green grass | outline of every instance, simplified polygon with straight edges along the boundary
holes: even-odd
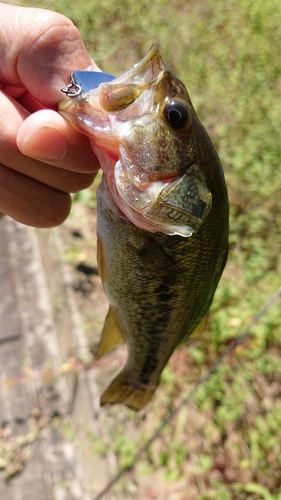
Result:
[[[165,62],[185,83],[198,113],[216,145],[223,164],[230,196],[230,254],[228,263],[213,304],[209,327],[201,342],[188,350],[183,349],[175,354],[164,374],[163,383],[140,426],[142,430],[142,442],[171,410],[254,315],[280,284],[281,268],[280,254],[281,202],[281,112],[280,100],[281,80],[281,0],[175,0],[133,1],[92,0],[60,3],[50,0],[34,4],[62,12],[70,17],[80,30],[89,51],[102,69],[117,75],[128,69],[143,56],[153,42],[158,43]],[[230,499],[277,500],[281,499],[281,431],[280,304],[274,306],[254,329],[251,338],[223,363],[219,370],[200,390],[188,410],[182,410],[143,460],[143,473],[164,469],[166,480],[176,485],[185,477],[190,487],[189,500]],[[129,437],[127,445],[117,442],[111,444],[113,450],[118,450],[120,465],[130,461],[134,450]]]

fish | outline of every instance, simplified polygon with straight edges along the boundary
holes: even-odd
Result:
[[[88,137],[104,173],[97,192],[97,241],[99,270],[105,292],[109,301],[109,308],[97,352],[98,360],[120,344],[126,343],[128,350],[127,362],[102,395],[101,404],[123,404],[136,411],[143,409],[151,399],[160,383],[161,373],[178,345],[201,334],[205,327],[212,300],[227,260],[228,250],[229,212],[227,188],[220,160],[211,139],[197,116],[184,83],[166,68],[157,45],[153,45],[144,58],[121,76],[58,104],[58,111],[73,126]]]

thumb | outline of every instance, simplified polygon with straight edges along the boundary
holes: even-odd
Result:
[[[5,33],[0,49],[0,80],[6,88],[10,86],[21,88],[25,90],[46,107],[53,107],[62,97],[60,89],[69,83],[70,73],[75,70],[92,69],[98,69],[87,52],[79,32],[72,22],[66,17],[57,13],[43,9],[25,8],[0,3],[0,32]]]

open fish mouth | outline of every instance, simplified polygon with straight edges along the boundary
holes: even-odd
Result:
[[[114,201],[121,212],[136,226],[147,231],[188,237],[197,232],[210,212],[213,200],[200,165],[193,128],[196,121],[195,113],[184,84],[167,69],[155,44],[143,59],[131,69],[116,79],[102,83],[97,88],[89,90],[74,98],[59,105],[60,112],[78,129],[90,137],[93,149],[101,163],[107,183]]]
[[[166,68],[158,49],[158,46],[154,44],[143,59],[122,75],[116,78],[100,83],[97,87],[82,93],[67,101],[62,101],[58,103],[58,109],[61,114],[72,115],[72,119],[68,118],[79,129],[79,122],[83,122],[86,116],[89,123],[85,123],[81,128],[90,132],[93,126],[102,124],[104,117],[104,112],[108,113],[118,114],[122,120],[127,120],[138,116],[139,108],[129,107],[129,115],[127,112],[128,107],[138,99],[148,88],[154,88],[157,83],[164,73]],[[77,117],[78,113],[76,112],[79,105],[79,111],[83,116]],[[150,94],[151,104],[153,101],[153,93]]]

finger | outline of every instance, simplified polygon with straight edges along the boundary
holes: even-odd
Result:
[[[81,153],[79,141],[79,137],[76,138],[78,142],[74,147],[70,146],[66,151],[65,156],[61,161],[59,159],[43,163],[43,162],[28,158],[19,149],[17,145],[17,130],[23,122],[22,120],[26,113],[17,102],[15,103],[9,98],[0,93],[0,123],[2,114],[10,117],[6,127],[2,129],[0,136],[0,163],[51,187],[66,192],[76,192],[90,186],[93,181],[97,167],[97,161],[86,140],[85,145],[85,149],[92,162],[90,168],[88,164],[83,168],[84,164]],[[51,143],[52,135],[60,132],[50,128],[46,128],[45,138],[41,133],[41,139],[44,145],[45,151],[54,148],[54,144]],[[65,170],[70,166],[75,170],[79,158],[79,165],[84,172],[78,172]],[[51,112],[56,116],[56,112]],[[76,135],[80,136],[77,131]],[[82,134],[81,139],[84,141]],[[61,164],[63,168],[59,168]]]
[[[60,89],[69,83],[70,73],[74,70],[91,68],[98,69],[88,54],[77,29],[69,19],[57,13],[41,9],[26,8],[10,5],[0,4],[1,11],[0,20],[0,32],[6,34],[1,43],[0,58],[0,78],[3,84],[25,89],[40,102],[47,107],[53,107],[61,98]]]
[[[41,110],[31,115],[20,124],[17,136],[17,145],[20,151],[26,156],[51,164],[60,168],[82,173],[92,173],[97,171],[99,167],[98,161],[92,150],[88,139],[83,135],[74,129],[63,117],[56,112],[51,110]]]
[[[54,189],[24,175],[14,171],[0,164],[0,176],[1,180],[0,187],[0,211],[5,214],[22,223],[36,227],[40,227],[44,228],[58,226],[68,217],[71,207],[71,198],[69,194]]]

